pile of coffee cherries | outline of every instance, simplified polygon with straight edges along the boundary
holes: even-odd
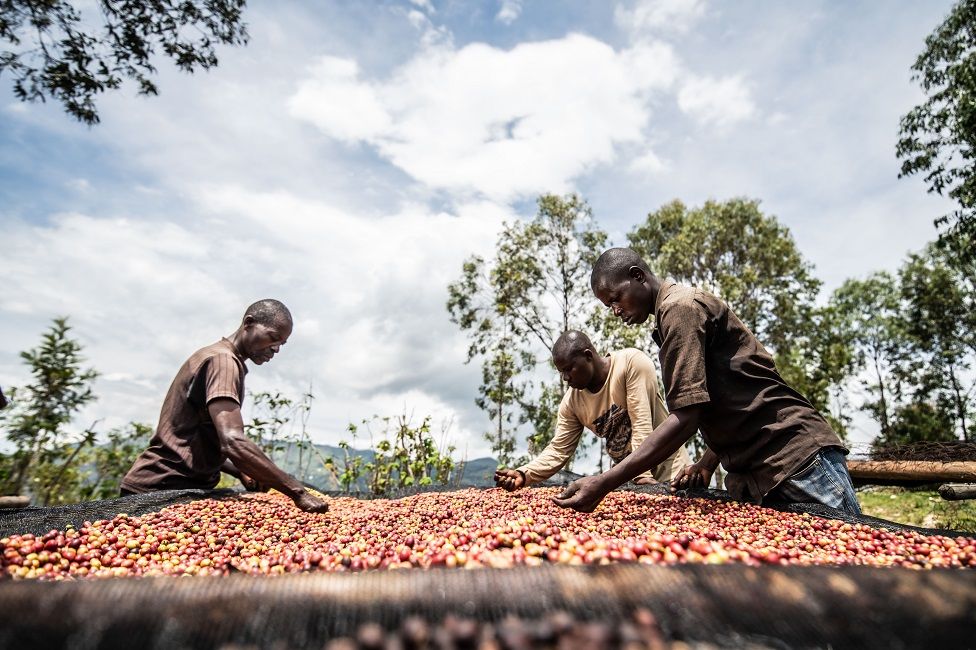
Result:
[[[395,500],[331,499],[329,513],[311,514],[300,511],[280,494],[245,494],[216,500],[206,499],[168,507],[146,516],[119,516],[41,535],[14,535],[0,539],[0,577],[57,579],[91,577],[175,575],[277,574],[302,571],[356,571],[443,567],[510,567],[519,565],[566,564],[574,565],[637,562],[653,564],[708,563],[854,565],[976,568],[976,538],[931,536],[778,511],[748,504],[625,492],[612,492],[592,514],[557,508],[550,500],[559,490],[541,487],[510,493],[497,489],[426,493]]]

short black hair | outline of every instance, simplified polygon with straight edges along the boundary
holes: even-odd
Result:
[[[245,311],[244,318],[251,317],[254,322],[268,326],[272,326],[286,322],[292,324],[293,322],[292,315],[286,306],[280,301],[273,299],[262,299],[250,305]]]
[[[577,330],[569,330],[560,335],[560,336],[554,344],[551,351],[553,358],[559,357],[565,359],[581,354],[587,349],[595,351],[592,343],[586,334]]]
[[[632,249],[618,247],[609,249],[600,255],[593,267],[590,280],[591,288],[595,290],[599,286],[606,281],[613,281],[626,277],[631,267],[639,267],[647,276],[654,276],[649,267],[642,257]]]

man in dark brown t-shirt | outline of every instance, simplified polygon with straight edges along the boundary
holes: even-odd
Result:
[[[590,282],[597,297],[628,324],[643,323],[653,314],[656,326],[652,336],[658,345],[667,402],[672,415],[649,436],[637,451],[606,473],[573,483],[557,504],[591,511],[608,492],[661,460],[700,430],[709,448],[704,457],[676,479],[675,486],[706,485],[719,461],[728,472],[726,486],[734,498],[760,503],[766,496],[793,501],[814,501],[853,512],[860,512],[843,458],[846,450],[835,432],[807,399],[786,384],[776,369],[772,357],[725,303],[705,291],[658,280],[637,253],[629,249],[612,249],[604,253],[594,267]]]
[[[306,511],[326,512],[327,504],[305,490],[301,483],[280,469],[244,434],[241,407],[244,397],[245,360],[250,360],[259,365],[268,362],[286,342],[292,331],[292,317],[286,307],[277,300],[265,299],[248,307],[240,326],[234,334],[195,352],[181,367],[164,400],[158,426],[148,449],[139,456],[120,484],[123,495],[170,489],[213,489],[219,481],[221,470],[239,478],[248,486],[258,485],[279,490],[294,500],[297,506]]]

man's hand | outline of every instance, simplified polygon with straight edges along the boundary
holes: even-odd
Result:
[[[523,474],[517,470],[505,469],[495,471],[494,475],[495,485],[511,492],[524,487],[525,483],[525,479]]]
[[[551,499],[558,506],[564,508],[571,508],[580,512],[592,512],[600,503],[609,491],[602,487],[601,476],[592,476],[579,479],[570,484],[559,497]]]
[[[671,485],[672,491],[681,489],[702,488],[706,488],[710,483],[713,471],[699,461],[682,469],[680,473],[672,480]]]
[[[327,503],[306,491],[302,491],[294,500],[296,506],[305,512],[320,513],[324,513],[328,511],[329,507]]]
[[[658,483],[658,481],[652,477],[639,477],[633,481],[633,484],[638,485],[653,485]]]

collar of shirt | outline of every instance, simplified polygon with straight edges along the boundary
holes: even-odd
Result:
[[[234,344],[234,343],[225,337],[222,337],[221,341],[227,344],[236,357],[241,363],[245,374],[248,372],[248,368],[245,362],[247,357],[244,357]]]
[[[677,283],[670,280],[665,280],[661,282],[656,298],[653,313],[654,319],[654,324],[651,333],[652,340],[659,346],[662,344],[662,340],[659,329],[659,325],[660,321],[659,314],[660,307],[662,302],[672,289]]]

